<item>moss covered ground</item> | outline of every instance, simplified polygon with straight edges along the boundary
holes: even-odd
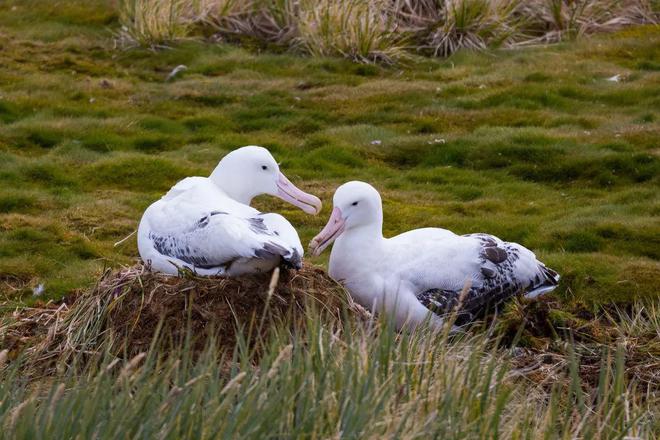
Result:
[[[133,263],[138,256],[134,238],[114,244],[135,230],[143,210],[181,177],[208,174],[225,152],[246,144],[266,145],[281,162],[282,170],[301,187],[320,196],[326,204],[321,215],[313,218],[277,200],[262,198],[257,201],[259,208],[277,210],[293,221],[305,243],[323,226],[331,207],[333,189],[344,181],[358,179],[372,183],[383,193],[386,235],[424,226],[440,226],[462,233],[485,231],[524,244],[563,276],[558,299],[593,304],[657,296],[660,277],[660,124],[660,30],[656,27],[636,27],[571,43],[518,50],[481,53],[461,52],[448,59],[417,58],[392,67],[355,64],[342,59],[310,58],[192,40],[156,52],[142,49],[116,50],[112,41],[118,26],[116,13],[107,1],[80,2],[11,0],[0,3],[0,291],[5,299],[33,302],[33,289],[43,283],[43,297],[56,298],[92,284],[105,267]],[[173,68],[182,64],[188,67],[172,80],[165,80]],[[323,265],[327,256],[309,261]]]

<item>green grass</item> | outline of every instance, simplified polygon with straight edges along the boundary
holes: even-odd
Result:
[[[334,327],[318,321],[319,310],[308,309],[300,319],[306,332],[291,332],[285,324],[274,327],[271,337],[252,349],[240,335],[234,353],[218,352],[211,337],[207,351],[192,357],[189,340],[167,351],[150,350],[124,360],[101,354],[82,370],[68,369],[31,388],[20,360],[11,364],[0,377],[0,423],[7,438],[273,438],[406,438],[480,439],[493,438],[582,438],[589,439],[658,438],[657,396],[627,383],[626,352],[634,347],[641,330],[653,333],[659,331],[657,311],[647,310],[623,319],[627,326],[620,326],[620,346],[591,348],[604,351],[597,370],[583,368],[579,362],[581,345],[569,346],[564,355],[541,356],[530,366],[519,368],[518,363],[526,354],[493,346],[484,332],[449,338],[446,332],[429,337],[428,333],[398,334],[382,322],[374,327],[350,319]]]
[[[460,51],[447,60],[413,58],[396,66],[359,65],[337,58],[307,58],[189,40],[165,50],[118,50],[112,46],[120,21],[110,0],[68,1],[11,0],[0,3],[0,303],[0,328],[16,324],[10,312],[17,303],[37,303],[31,291],[43,283],[45,299],[59,299],[73,291],[90,287],[104,270],[137,261],[135,237],[114,245],[135,230],[144,209],[184,175],[207,175],[226,152],[246,144],[268,146],[293,182],[324,199],[324,213],[314,218],[273,198],[259,197],[257,207],[281,212],[295,225],[305,243],[325,225],[335,187],[349,179],[371,181],[383,193],[386,235],[424,226],[442,226],[460,233],[483,231],[526,245],[563,276],[552,302],[514,302],[498,317],[501,345],[483,327],[463,335],[396,334],[381,320],[374,328],[348,314],[341,324],[322,322],[318,309],[299,315],[299,327],[278,321],[257,352],[251,350],[249,329],[244,329],[234,350],[219,352],[209,337],[209,350],[196,357],[188,345],[165,352],[155,349],[135,360],[83,356],[43,380],[32,381],[20,353],[0,351],[0,438],[259,438],[658,438],[658,285],[660,281],[660,190],[658,67],[660,30],[643,26],[570,44],[482,53]],[[28,329],[45,318],[37,312],[20,324]],[[179,63],[189,67],[170,82],[164,79]],[[100,329],[90,326],[78,329],[83,340]],[[610,302],[628,303],[618,315]],[[310,262],[325,265],[327,254]],[[519,340],[510,340],[525,321]],[[606,81],[621,73],[623,82]]]
[[[656,296],[660,272],[658,120],[657,63],[660,32],[654,27],[640,27],[575,43],[523,50],[482,53],[459,52],[448,60],[415,59],[395,67],[365,66],[334,58],[306,58],[285,54],[262,54],[232,46],[189,41],[161,51],[112,49],[112,30],[118,28],[117,13],[106,1],[56,5],[43,2],[6,2],[0,5],[0,264],[0,290],[10,299],[31,301],[31,289],[44,282],[47,298],[58,298],[75,289],[88,287],[105,266],[129,265],[138,257],[134,239],[112,246],[134,230],[144,209],[183,176],[208,174],[226,151],[249,143],[269,147],[293,181],[322,197],[326,205],[320,217],[310,217],[274,199],[259,198],[258,207],[277,210],[289,217],[306,243],[322,226],[329,211],[334,188],[348,179],[368,180],[384,193],[386,234],[424,226],[442,226],[460,233],[486,231],[525,244],[565,277],[557,293],[559,298],[597,303]],[[164,80],[179,63],[189,67],[170,82]],[[624,75],[619,84],[605,80],[616,74]],[[324,264],[326,256],[311,262]]]

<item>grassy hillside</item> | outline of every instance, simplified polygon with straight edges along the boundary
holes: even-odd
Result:
[[[660,29],[640,26],[567,44],[475,53],[460,51],[447,59],[407,57],[392,66],[362,65],[338,58],[302,57],[280,47],[265,52],[263,44],[235,45],[184,38],[165,50],[119,49],[135,29],[121,31],[118,5],[169,4],[159,0],[6,0],[0,3],[0,396],[0,438],[514,438],[660,438],[660,317],[657,299],[660,276],[660,95]],[[498,317],[497,326],[481,325],[459,334],[400,333],[347,302],[323,272],[309,268],[266,289],[270,280],[199,281],[142,274],[140,266],[106,275],[97,287],[67,306],[34,300],[61,297],[94,284],[104,268],[134,264],[138,255],[134,237],[114,245],[135,230],[143,210],[183,176],[208,174],[225,152],[248,143],[270,148],[292,181],[325,200],[323,214],[313,218],[274,198],[259,198],[257,207],[284,213],[307,241],[325,224],[335,186],[356,178],[373,183],[384,195],[386,235],[424,226],[442,226],[462,233],[485,231],[525,244],[563,275],[561,286],[548,301],[516,301]],[[230,3],[234,0],[172,0],[178,4]],[[249,4],[291,5],[290,0],[253,0]],[[180,64],[187,67],[169,81],[168,74]],[[324,266],[328,253],[310,262]],[[612,301],[629,303],[622,307],[601,306]],[[580,2],[544,2],[579,7]],[[36,305],[17,310],[16,302]],[[469,0],[478,7],[488,1]]]
[[[541,259],[564,275],[558,297],[597,302],[658,295],[660,244],[659,140],[660,32],[657,27],[638,27],[576,43],[488,53],[459,53],[446,60],[415,59],[392,67],[354,64],[345,60],[265,53],[228,45],[186,41],[161,51],[114,49],[112,35],[119,28],[116,12],[107,2],[9,1],[0,4],[0,290],[6,298],[31,300],[32,289],[43,282],[46,297],[57,297],[92,283],[104,267],[132,263],[138,256],[134,239],[112,246],[135,229],[143,210],[181,177],[208,174],[223,154],[236,147],[252,143],[268,147],[281,162],[283,171],[299,186],[320,196],[326,204],[320,217],[310,217],[277,200],[261,198],[258,207],[277,210],[293,221],[305,243],[322,227],[329,212],[334,187],[350,179],[371,181],[384,195],[386,234],[424,226],[442,226],[460,233],[486,231],[531,247]],[[182,64],[188,67],[172,80],[165,81],[172,68]]]

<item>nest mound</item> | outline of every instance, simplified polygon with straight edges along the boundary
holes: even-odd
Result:
[[[109,351],[113,354],[131,356],[147,350],[157,336],[166,343],[179,343],[191,334],[196,338],[190,342],[195,350],[203,350],[211,333],[221,350],[234,350],[239,329],[251,344],[266,337],[274,322],[284,322],[293,327],[304,326],[304,312],[312,307],[319,311],[319,319],[340,323],[347,308],[366,317],[366,312],[351,301],[345,291],[321,269],[307,265],[297,272],[276,270],[272,273],[239,278],[197,277],[191,274],[175,277],[150,272],[141,264],[118,271],[107,271],[92,289],[64,300],[60,303],[26,309],[15,313],[13,325],[5,327],[4,346],[16,354],[24,349],[30,359],[40,364],[53,364],[69,361],[77,355]]]

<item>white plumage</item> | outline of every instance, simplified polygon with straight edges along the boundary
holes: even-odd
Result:
[[[509,243],[487,234],[457,235],[450,231],[438,228],[427,228],[410,231],[388,239],[382,236],[382,207],[380,195],[374,188],[364,182],[350,182],[338,187],[334,197],[334,208],[328,224],[311,243],[312,252],[318,254],[335,240],[329,264],[330,276],[342,283],[359,303],[375,311],[382,310],[392,314],[399,326],[420,324],[429,319],[434,326],[442,323],[442,315],[456,307],[464,287],[465,292],[456,322],[460,324],[470,321],[487,309],[519,293],[525,292],[527,296],[533,297],[555,289],[559,276],[536,259],[534,253],[517,243]]]
[[[233,276],[270,270],[281,262],[296,268],[301,266],[303,251],[298,235],[292,225],[280,214],[262,213],[249,206],[253,197],[262,194],[275,195],[315,215],[320,209],[320,199],[299,190],[279,171],[279,167],[268,151],[261,147],[248,146],[234,151],[223,158],[209,178],[199,177],[189,177],[179,182],[144,212],[138,231],[138,246],[141,257],[153,270],[170,274],[178,274],[180,268],[187,268],[201,275],[224,275]]]

